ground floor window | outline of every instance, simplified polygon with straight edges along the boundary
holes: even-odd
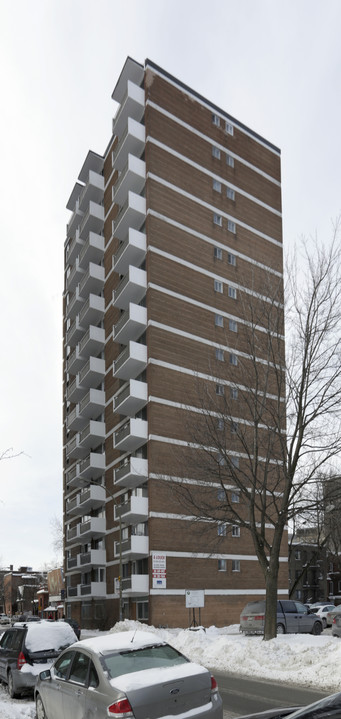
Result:
[[[91,619],[91,603],[82,603],[81,610],[81,615],[83,620],[87,619]]]
[[[136,608],[137,620],[140,621],[147,621],[149,617],[148,605],[148,601],[145,601],[141,602],[137,602],[136,604]]]

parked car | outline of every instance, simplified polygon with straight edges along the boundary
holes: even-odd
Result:
[[[77,621],[72,618],[64,618],[58,621],[63,621],[68,623],[73,629],[76,635],[78,640],[80,639],[81,631],[81,629]]]
[[[78,640],[71,626],[66,623],[51,623],[41,620],[40,622],[16,623],[10,628],[5,630],[0,639],[0,680],[8,685],[8,692],[12,698],[28,690],[33,690],[39,671],[48,666],[57,658],[62,650]]]
[[[323,628],[327,628],[327,613],[332,610],[335,609],[335,605],[329,604],[319,604],[315,605],[315,604],[310,607],[310,613],[314,613],[317,616],[322,620]]]
[[[339,637],[341,637],[341,612],[340,612],[336,614],[335,615],[332,622],[332,636]]]
[[[332,626],[334,617],[341,612],[341,605],[338,605],[328,612],[327,613],[326,620],[327,618],[327,626]]]
[[[323,630],[322,620],[313,614],[300,602],[289,600],[277,600],[277,634],[290,633],[304,633],[320,634]],[[264,630],[265,612],[265,600],[259,600],[248,603],[242,612],[240,618],[240,630],[246,634],[251,634],[256,633],[263,634]]]
[[[2,613],[0,615],[0,625],[7,625],[11,624],[11,620],[6,614]]]
[[[62,719],[75,716],[94,716],[98,719],[103,719],[109,716],[146,717],[150,719],[176,714],[177,719],[187,717],[205,719],[223,719],[222,702],[215,679],[206,668],[191,662],[175,649],[149,632],[127,631],[84,640],[64,651],[49,670],[40,673],[35,689],[36,710],[38,719]]]
[[[341,715],[341,692],[333,694],[304,707],[280,708],[278,707],[275,709],[241,716],[237,719],[283,719],[284,716],[287,719],[331,719],[331,717],[338,719]]]

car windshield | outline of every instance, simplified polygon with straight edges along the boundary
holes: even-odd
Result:
[[[182,664],[188,662],[186,658],[169,645],[157,645],[131,650],[125,650],[103,656],[102,660],[105,668],[108,672],[110,678],[114,678],[118,676],[147,669],[173,666],[177,664]]]
[[[336,693],[310,705],[301,709],[300,709],[289,715],[287,719],[324,719],[324,717],[339,719],[341,707],[341,693]]]

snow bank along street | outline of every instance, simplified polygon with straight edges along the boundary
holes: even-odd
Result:
[[[330,693],[338,691],[341,686],[341,641],[325,632],[319,636],[305,635],[282,635],[266,643],[258,636],[246,637],[240,634],[238,624],[222,628],[211,627],[206,630],[193,631],[180,629],[158,629],[130,621],[115,624],[114,632],[139,628],[154,633],[163,640],[167,641],[194,661],[204,665],[213,671],[233,673],[247,676],[309,687]],[[29,698],[10,700],[4,687],[0,685],[0,719],[35,719],[35,709],[33,700]],[[83,639],[100,633],[83,630],[81,635]]]

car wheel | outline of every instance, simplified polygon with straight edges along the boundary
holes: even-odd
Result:
[[[37,694],[36,699],[36,715],[37,719],[48,719],[45,710],[42,700],[39,694]]]
[[[17,696],[17,692],[16,692],[14,683],[13,678],[12,672],[10,671],[8,672],[7,683],[7,687],[8,693],[11,698],[15,698]]]
[[[277,634],[285,634],[285,628],[283,624],[279,623],[278,625],[277,623]]]
[[[327,621],[325,617],[322,618],[323,629],[325,629],[327,626]]]
[[[315,622],[312,629],[311,633],[314,635],[320,635],[322,631],[322,624],[319,622]]]

